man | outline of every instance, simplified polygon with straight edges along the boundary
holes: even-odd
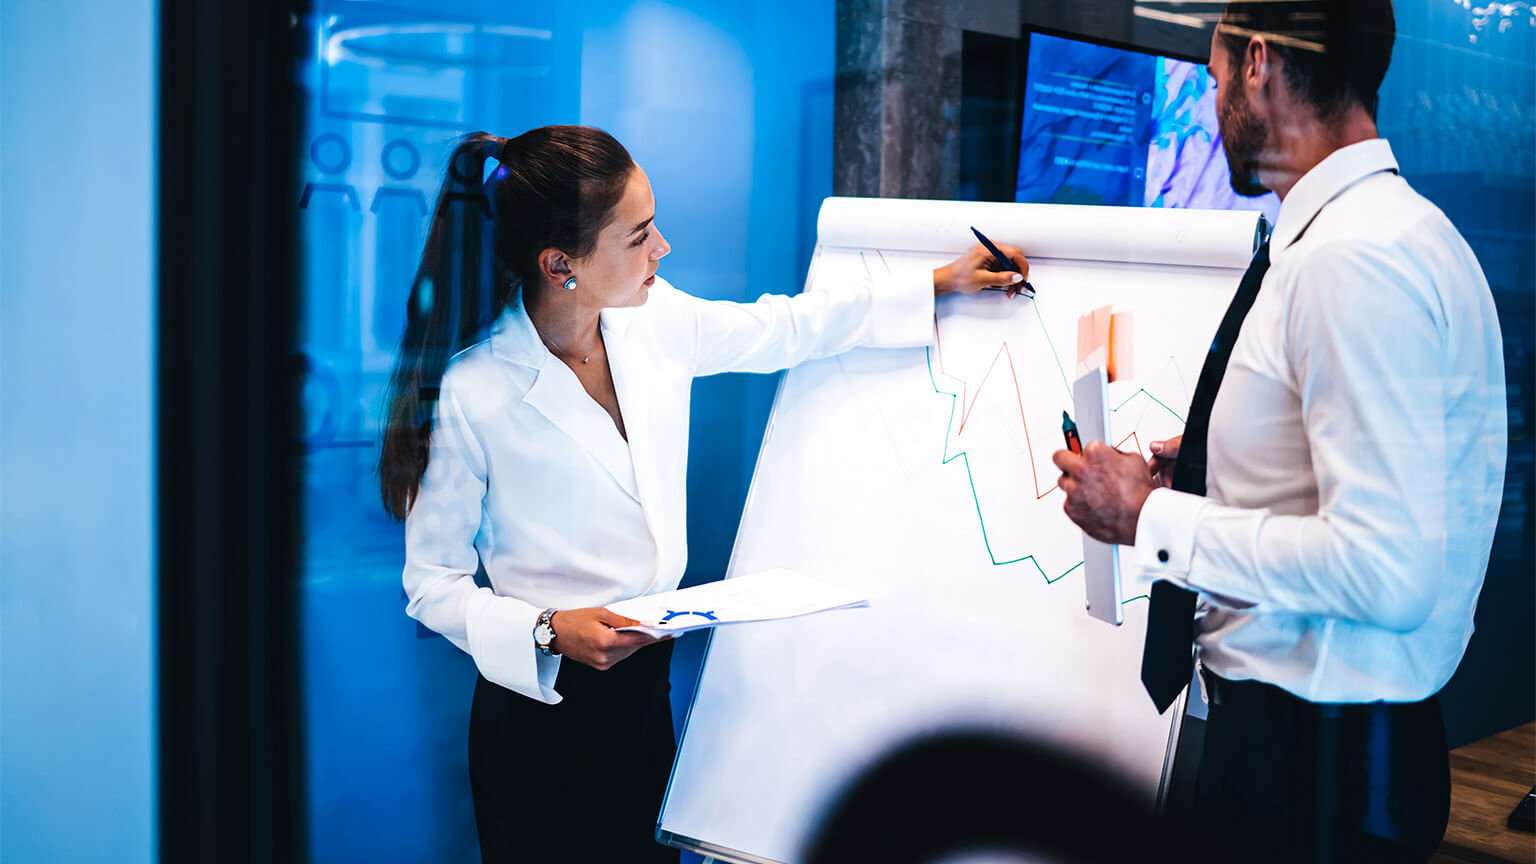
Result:
[[[1449,800],[1448,754],[1436,693],[1453,674],[1470,636],[1501,498],[1507,434],[1500,332],[1489,288],[1471,251],[1444,215],[1397,176],[1393,154],[1374,126],[1375,95],[1388,66],[1395,28],[1389,0],[1344,2],[1229,2],[1213,36],[1209,69],[1217,82],[1218,119],[1235,189],[1248,195],[1273,190],[1283,199],[1274,235],[1249,269],[1212,345],[1183,437],[1154,445],[1150,464],[1096,442],[1081,455],[1057,452],[1066,512],[1088,535],[1134,548],[1137,562],[1155,578],[1142,676],[1162,711],[1190,678],[1189,639],[1195,640],[1210,711],[1195,796],[1195,818],[1241,847],[1249,860],[1427,860],[1444,834]]]

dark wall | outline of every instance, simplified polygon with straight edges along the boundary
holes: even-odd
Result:
[[[1536,500],[1536,473],[1533,469],[1533,393],[1536,389],[1533,337],[1536,331],[1532,238],[1536,236],[1536,185],[1530,176],[1466,171],[1404,173],[1417,189],[1442,208],[1471,244],[1492,286],[1504,339],[1509,423],[1509,457],[1501,516],[1475,621],[1476,629],[1457,673],[1441,693],[1450,744],[1454,747],[1536,719],[1536,638],[1533,634],[1533,611],[1536,607],[1532,502]],[[1411,158],[1413,147],[1400,147]]]

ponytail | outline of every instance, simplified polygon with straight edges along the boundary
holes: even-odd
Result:
[[[607,133],[589,127],[555,126],[536,128],[512,140],[477,131],[462,138],[451,155],[422,256],[408,300],[405,333],[388,389],[387,417],[378,470],[383,507],[393,517],[403,521],[414,501],[428,463],[433,414],[444,372],[452,355],[482,340],[496,317],[507,307],[517,286],[535,280],[539,252],[552,246],[580,258],[595,249],[596,236],[619,200],[634,166],[628,152]],[[502,163],[489,182],[482,184],[487,158]]]
[[[427,463],[431,421],[440,383],[450,357],[478,340],[509,296],[508,279],[497,277],[492,250],[485,240],[490,205],[481,184],[487,158],[498,156],[504,140],[481,131],[465,136],[454,149],[432,217],[431,226],[407,304],[405,333],[389,387],[388,413],[379,468],[383,507],[397,519],[403,519],[413,502]]]

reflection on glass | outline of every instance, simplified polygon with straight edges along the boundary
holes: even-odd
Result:
[[[473,4],[381,3],[330,0],[303,21],[312,49],[298,70],[306,94],[303,172],[297,197],[304,264],[299,352],[304,366],[305,461],[304,631],[311,844],[315,861],[366,860],[478,861],[463,756],[468,693],[475,671],[454,656],[456,649],[414,624],[402,611],[400,527],[381,510],[375,473],[383,393],[404,325],[406,303],[448,143],[473,123],[512,129],[575,117],[580,35],[559,27],[554,13],[533,4]]]
[[[382,511],[374,472],[386,387],[431,206],[452,139],[475,128],[510,135],[548,123],[589,123],[616,133],[663,191],[668,234],[680,250],[667,259],[665,276],[688,291],[731,300],[798,290],[815,233],[815,208],[831,190],[835,6],[832,0],[728,3],[699,0],[591,0],[585,3],[397,0],[318,0],[300,25],[307,51],[296,71],[305,93],[304,126],[293,189],[304,260],[299,352],[304,370],[304,630],[310,831],[313,861],[478,861],[464,750],[475,668],[456,648],[414,624],[403,612],[401,528]],[[1505,333],[1512,443],[1505,502],[1484,598],[1529,578],[1534,484],[1531,443],[1533,296],[1532,238],[1536,235],[1536,28],[1528,5],[1431,0],[1398,4],[1399,42],[1381,97],[1380,124],[1411,183],[1445,210],[1472,245],[1495,293]],[[717,576],[728,554],[774,381],[713,380],[696,385],[693,438],[715,443],[691,456],[710,493],[690,487],[690,579]],[[1200,166],[1223,165],[1202,108],[1209,96],[1202,71],[1159,60],[1148,77],[1144,174],[1134,202],[1206,206],[1220,187]],[[1476,638],[1461,673],[1531,678],[1531,657],[1479,656]],[[1459,718],[1448,690],[1447,719],[1454,743]],[[1479,616],[1509,614],[1486,602]]]

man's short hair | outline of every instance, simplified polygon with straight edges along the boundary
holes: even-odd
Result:
[[[1253,35],[1263,35],[1284,62],[1285,80],[1292,91],[1326,118],[1356,102],[1375,117],[1377,93],[1388,67],[1395,38],[1395,21],[1391,0],[1230,0],[1218,24],[1218,32],[1232,58],[1234,69],[1240,69],[1248,42]]]

